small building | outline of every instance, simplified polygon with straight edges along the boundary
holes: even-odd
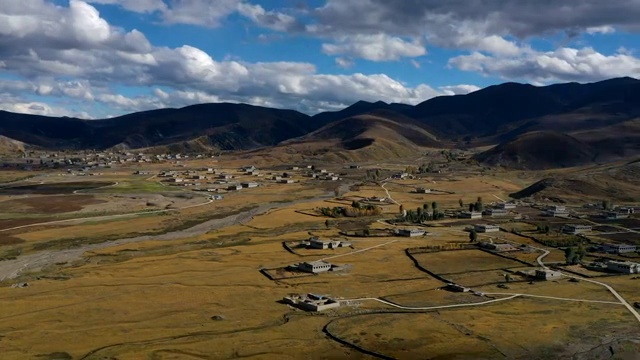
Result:
[[[360,169],[360,165],[356,165],[352,164],[353,165],[349,165],[349,169]]]
[[[592,231],[592,226],[588,225],[574,224],[567,224],[562,227],[562,232],[569,234],[578,234]]]
[[[278,183],[285,184],[291,184],[295,182],[293,179],[280,179],[279,178]]]
[[[365,199],[365,201],[370,202],[382,203],[387,201],[387,199],[385,198],[381,198],[374,196],[375,197],[370,197]]]
[[[508,202],[504,202],[502,203],[498,203],[497,206],[499,209],[503,209],[508,210],[517,208],[515,203]]]
[[[302,296],[298,295],[291,295],[284,298],[284,302],[296,307],[306,311],[311,311],[316,312],[323,311],[340,307],[340,303],[334,299],[321,295],[307,294]]]
[[[325,272],[331,270],[332,266],[331,264],[323,261],[315,261],[311,262],[304,262],[298,265],[298,269],[305,272],[314,273],[318,273]]]
[[[397,173],[392,176],[393,179],[406,179],[409,175],[410,174],[406,173],[402,172],[404,173]]]
[[[491,232],[499,232],[501,228],[497,225],[485,224],[476,224],[475,226],[474,224],[474,229],[478,232],[484,233]]]
[[[602,247],[605,252],[613,254],[619,254],[636,252],[638,248],[634,245],[622,244],[604,244]]]
[[[518,251],[521,250],[517,248],[510,244],[502,243],[501,243],[480,242],[479,245],[482,248],[498,252],[503,252]]]
[[[229,191],[236,191],[241,190],[243,189],[242,185],[231,185],[226,189]]]
[[[426,194],[431,193],[431,189],[425,188],[416,188],[415,191],[415,193]]]
[[[459,216],[460,218],[469,219],[478,219],[482,218],[482,213],[480,212],[473,212],[463,211],[465,212],[461,212]]]
[[[232,175],[228,174],[220,174],[219,176],[218,174],[218,179],[227,180],[232,179],[233,177]]]
[[[607,264],[607,269],[611,271],[626,274],[635,274],[640,273],[640,264],[626,261],[609,261]]]
[[[621,212],[615,211],[605,212],[604,217],[608,220],[626,219],[630,216],[628,212]]]
[[[350,243],[344,243],[338,240],[321,240],[317,238],[311,238],[309,241],[309,247],[313,248],[314,249],[333,249],[346,246],[350,246]]]
[[[565,217],[569,215],[569,211],[567,210],[565,206],[557,205],[555,205],[550,207],[544,212],[547,216],[560,217]]]
[[[242,184],[241,182],[241,187],[244,188],[255,188],[259,186],[259,184],[255,182],[243,182]]]
[[[210,198],[213,200],[222,200],[225,198],[221,195],[214,195]]]
[[[419,229],[399,229],[395,231],[398,236],[409,237],[415,237],[424,236],[426,233],[426,231]]]
[[[458,284],[452,283],[448,283],[446,287],[446,289],[457,292],[469,292],[471,289]]]
[[[240,171],[245,173],[250,172],[256,171],[258,169],[254,166],[245,166],[240,169]]]
[[[495,208],[493,209],[488,209],[483,212],[483,215],[487,215],[493,217],[509,216],[509,211],[505,209]]]
[[[560,279],[562,277],[562,273],[558,271],[555,271],[547,269],[543,269],[541,270],[539,269],[535,271],[535,278],[539,280],[547,280],[547,281]]]

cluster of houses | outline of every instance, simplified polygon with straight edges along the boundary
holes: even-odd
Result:
[[[340,180],[340,177],[336,174],[332,172],[327,171],[326,169],[315,169],[308,173],[307,172],[307,176],[313,179],[328,181],[336,181]]]

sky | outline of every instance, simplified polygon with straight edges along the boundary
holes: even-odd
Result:
[[[309,114],[340,109],[360,100],[416,104],[437,96],[469,93],[490,85],[511,81],[541,85],[572,81],[584,83],[625,76],[640,78],[640,0],[518,0],[68,0],[0,0],[0,110],[51,116],[69,116],[91,119],[106,118],[139,111],[212,102],[231,102],[293,109]]]

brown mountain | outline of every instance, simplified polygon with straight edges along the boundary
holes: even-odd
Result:
[[[361,101],[340,111],[320,113],[312,117],[292,110],[273,109],[242,104],[205,104],[176,109],[164,109],[141,112],[104,120],[84,120],[68,118],[56,118],[0,112],[0,135],[28,144],[57,149],[103,149],[112,147],[139,148],[159,146],[170,146],[187,149],[215,148],[229,150],[242,150],[273,146],[294,138],[296,143],[307,142],[317,144],[321,140],[332,140],[340,150],[358,150],[368,146],[389,143],[385,148],[433,146],[423,131],[436,136],[442,142],[463,142],[470,146],[502,144],[478,158],[489,163],[531,168],[544,168],[556,166],[569,166],[587,161],[629,156],[639,153],[640,128],[635,119],[640,119],[640,81],[632,78],[620,78],[588,84],[569,83],[540,87],[525,84],[509,83],[493,86],[465,95],[436,97],[415,106]],[[563,152],[558,159],[545,152],[545,147]],[[365,124],[360,116],[379,118]],[[563,133],[570,137],[562,137],[551,133]],[[391,145],[391,138],[400,141]]]
[[[375,160],[411,156],[419,153],[421,148],[442,146],[437,138],[426,129],[424,125],[400,114],[387,110],[379,110],[368,114],[355,116],[332,122],[317,130],[301,137],[283,142],[278,146],[288,152],[298,152],[310,155],[325,155],[330,154],[337,160],[338,158],[351,161],[358,160]]]
[[[576,166],[585,164],[596,160],[598,156],[598,151],[587,144],[568,135],[549,131],[537,131],[524,134],[513,140],[501,144],[491,149],[476,155],[476,160],[491,165],[519,169],[525,169],[534,170]]]

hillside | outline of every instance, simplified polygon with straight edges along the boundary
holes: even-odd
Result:
[[[273,146],[292,139],[299,145],[305,141],[316,147],[318,140],[334,139],[337,149],[354,150],[394,138],[399,141],[386,147],[435,146],[426,139],[437,137],[441,146],[457,143],[466,148],[501,144],[479,158],[490,164],[532,169],[569,166],[595,160],[607,160],[640,154],[640,127],[637,122],[640,117],[640,79],[618,78],[589,84],[568,83],[539,87],[527,84],[509,83],[493,86],[465,95],[435,97],[415,106],[402,104],[360,101],[340,111],[325,112],[311,116],[295,111],[226,103],[194,105],[179,109],[162,109],[134,113],[111,119],[87,120],[18,114],[0,111],[0,135],[28,144],[51,149],[89,149],[161,147],[198,151],[202,149],[247,150]],[[363,124],[359,116],[372,116],[392,121],[375,125],[382,129],[375,139],[365,134],[373,124]],[[540,133],[566,133],[570,138],[550,136],[551,146],[543,146],[545,139],[537,139]],[[560,154],[559,159],[551,154]]]
[[[491,149],[476,155],[475,159],[485,164],[516,169],[537,170],[577,166],[589,163],[597,159],[598,153],[596,149],[568,135],[547,131],[538,131],[525,134],[513,140],[501,144]]]
[[[637,185],[637,180],[640,175],[640,159],[632,162],[607,165],[603,165],[596,168],[589,168],[568,174],[554,174],[510,195],[516,199],[531,197],[538,199],[551,199],[565,201],[569,199],[577,199],[589,201],[611,200],[621,202],[640,202],[640,189]]]
[[[321,126],[308,116],[296,111],[273,109],[242,104],[233,104],[222,103],[197,105],[177,109],[165,109],[142,112],[104,120],[84,120],[69,118],[53,118],[0,112],[0,134],[31,144],[49,148],[88,148],[103,149],[116,146],[128,148],[138,148],[161,145],[166,145],[206,137],[209,145],[228,150],[246,149],[274,145],[284,140],[303,135]]]
[[[298,152],[306,155],[321,156],[334,161],[374,160],[412,156],[419,152],[422,147],[437,147],[441,146],[436,137],[427,130],[419,123],[400,114],[385,110],[365,115],[360,115],[333,122],[321,128],[302,137],[285,141],[278,146],[279,150],[287,152]]]
[[[7,154],[14,154],[24,152],[25,148],[25,144],[21,142],[14,140],[4,136],[0,136],[0,155]]]

